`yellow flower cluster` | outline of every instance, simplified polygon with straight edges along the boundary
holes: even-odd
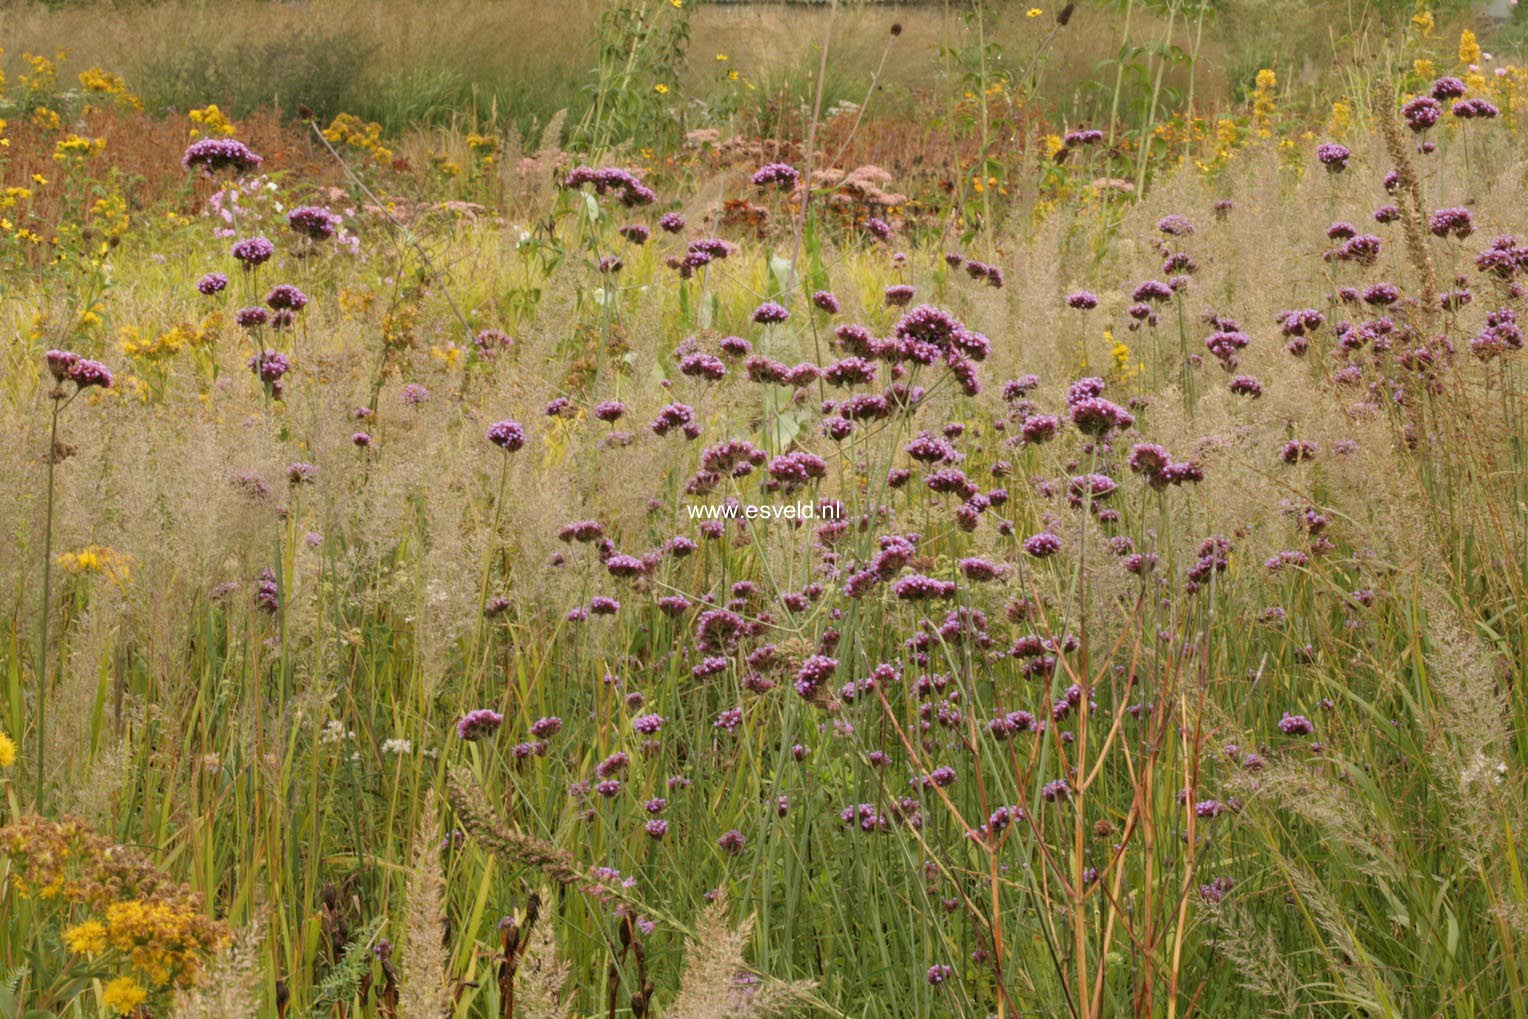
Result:
[[[499,151],[500,141],[498,135],[477,133],[469,133],[466,139],[466,143],[474,155],[485,160],[490,160]]]
[[[97,573],[105,575],[121,583],[127,582],[131,576],[131,561],[129,557],[106,546],[89,545],[77,552],[59,554],[55,561],[59,567],[70,573]]]
[[[221,325],[221,316],[213,312],[197,327],[184,322],[154,336],[145,337],[136,326],[124,326],[120,332],[119,349],[128,357],[141,360],[163,360],[171,357],[183,350],[199,348],[214,341],[218,329]]]
[[[393,156],[392,151],[381,144],[381,124],[374,122],[365,122],[352,114],[342,113],[335,117],[328,128],[324,130],[323,137],[332,144],[342,144],[370,155],[379,163],[390,162]]]
[[[1466,28],[1461,33],[1458,52],[1459,62],[1466,65],[1475,64],[1480,61],[1482,52],[1475,35],[1470,29]]]
[[[235,134],[235,127],[216,104],[210,104],[205,107],[193,109],[188,114],[189,119],[198,126],[190,131],[192,138],[220,136],[225,137]]]
[[[114,979],[107,984],[102,993],[102,1004],[120,1016],[132,1015],[147,997],[147,990],[133,978],[124,976]]]
[[[0,768],[8,768],[15,764],[17,757],[17,747],[15,743],[7,734],[0,732]]]
[[[65,51],[59,51],[53,60],[41,55],[23,52],[22,57],[23,63],[27,65],[27,70],[22,72],[17,81],[30,92],[53,92],[57,85],[57,64],[66,58]]]
[[[62,130],[62,120],[57,112],[45,106],[37,106],[32,112],[31,119],[33,124],[41,130],[46,131],[57,131]]]
[[[1255,126],[1260,137],[1268,137],[1271,132],[1272,121],[1276,110],[1274,91],[1277,86],[1277,79],[1273,70],[1265,68],[1257,73],[1254,84],[1253,101],[1253,118]]]
[[[93,67],[79,73],[78,79],[82,88],[91,95],[112,99],[121,106],[141,110],[142,106],[141,100],[128,92],[124,79],[119,75],[106,71],[99,67]]]
[[[1435,27],[1435,19],[1433,13],[1428,9],[1424,7],[1412,16],[1411,23],[1412,27],[1421,38],[1428,38]]]
[[[61,902],[94,914],[63,932],[62,940],[72,953],[107,964],[125,964],[130,970],[107,983],[101,1003],[121,1015],[131,1014],[150,997],[150,988],[189,987],[197,980],[203,958],[227,941],[226,927],[202,914],[201,901],[188,887],[174,882],[136,850],[113,842],[73,817],[55,821],[29,814],[0,829],[0,853],[9,859],[11,889],[24,898]]]
[[[53,159],[59,162],[82,161],[97,155],[103,151],[106,143],[104,138],[87,138],[71,132],[55,144]]]

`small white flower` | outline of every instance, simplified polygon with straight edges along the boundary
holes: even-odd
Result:
[[[412,742],[402,738],[393,738],[385,741],[380,749],[384,755],[407,755],[412,753]]]
[[[347,730],[343,722],[335,719],[325,724],[320,737],[321,743],[326,744],[336,744],[354,738],[354,732]]]

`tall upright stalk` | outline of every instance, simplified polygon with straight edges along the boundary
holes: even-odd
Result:
[[[44,790],[44,776],[46,701],[48,686],[48,636],[51,601],[52,541],[54,511],[58,426],[60,414],[66,401],[63,387],[59,383],[51,393],[52,408],[49,443],[46,454],[47,476],[46,516],[44,538],[43,585],[38,644],[38,680],[36,714],[36,790],[34,808],[40,812]]]

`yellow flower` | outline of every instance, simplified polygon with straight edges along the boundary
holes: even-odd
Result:
[[[1436,70],[1432,59],[1420,58],[1414,61],[1413,68],[1415,74],[1423,78],[1432,78],[1436,76]]]
[[[724,53],[717,53],[715,59],[719,62],[724,62],[728,60],[729,56]]]
[[[82,160],[98,154],[103,151],[106,143],[104,138],[89,139],[72,133],[56,143],[53,156],[55,161],[64,162],[74,159]]]
[[[33,110],[32,117],[33,123],[42,130],[55,131],[62,129],[62,122],[58,113],[45,107],[39,106]]]
[[[1423,9],[1412,16],[1411,23],[1419,35],[1425,38],[1430,35],[1435,26],[1435,20],[1431,10]]]
[[[670,0],[670,5],[676,9],[683,9],[684,0]]]
[[[1045,151],[1047,158],[1054,158],[1059,151],[1064,147],[1065,143],[1063,139],[1057,135],[1052,134],[1046,136],[1044,140]]]
[[[669,93],[669,87],[663,83],[658,83],[654,85],[654,90],[657,94],[662,95]]]
[[[1044,12],[1039,8],[1029,8],[1025,15],[1030,18],[1035,18],[1041,16]]]
[[[1458,55],[1461,63],[1466,64],[1474,64],[1480,60],[1482,52],[1475,35],[1470,29],[1466,28],[1461,33]]]
[[[1258,71],[1255,80],[1255,87],[1261,90],[1268,90],[1274,88],[1277,84],[1277,79],[1274,71],[1270,69],[1265,68]]]
[[[15,742],[6,734],[0,731],[0,768],[9,768],[14,764],[17,758],[17,748]]]
[[[131,977],[124,976],[116,978],[107,984],[101,999],[103,1005],[122,1017],[132,1014],[147,998],[147,990]]]
[[[65,943],[72,953],[83,955],[92,955],[105,951],[107,947],[107,930],[104,924],[97,920],[90,920],[64,931],[62,936]]]

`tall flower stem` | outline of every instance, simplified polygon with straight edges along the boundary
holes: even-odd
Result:
[[[44,545],[42,602],[38,644],[38,682],[36,712],[36,785],[35,808],[40,811],[44,792],[45,724],[48,669],[47,652],[51,600],[52,544],[59,418],[66,401],[61,385],[51,393],[52,409],[49,442],[46,455],[47,471],[47,488]]]

